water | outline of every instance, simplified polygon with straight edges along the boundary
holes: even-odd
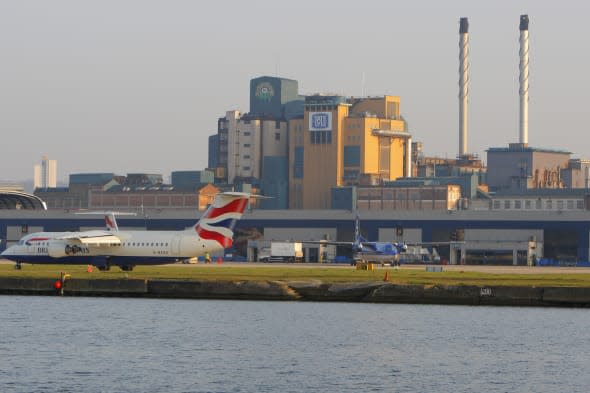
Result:
[[[394,305],[342,303],[264,302],[232,301],[0,296],[0,392],[399,392],[587,392],[590,381],[588,366],[590,359],[590,310],[577,309]]]

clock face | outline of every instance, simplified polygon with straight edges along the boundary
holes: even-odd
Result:
[[[255,97],[262,101],[269,102],[271,102],[270,101],[274,95],[274,90],[272,86],[269,82],[263,82],[259,84],[258,84],[256,88]]]

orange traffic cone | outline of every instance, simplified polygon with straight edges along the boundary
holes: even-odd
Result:
[[[388,271],[386,271],[384,277],[383,281],[387,281],[385,282],[389,281]]]
[[[88,265],[87,267],[87,271],[88,273],[92,273],[93,271],[93,269],[92,265]]]

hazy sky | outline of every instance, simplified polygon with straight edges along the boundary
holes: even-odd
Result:
[[[423,141],[426,154],[454,157],[458,154],[458,33],[460,16],[470,18],[470,87],[468,150],[485,159],[485,148],[503,146],[518,140],[518,83],[519,15],[526,13],[530,16],[530,88],[529,145],[569,150],[578,158],[590,158],[588,126],[590,83],[590,5],[585,1],[370,1],[271,0],[251,1],[0,0],[0,180],[32,179],[34,166],[44,154],[58,161],[58,179],[66,179],[71,172],[155,172],[168,177],[173,170],[199,170],[207,166],[207,136],[216,133],[217,119],[230,109],[249,111],[249,79],[264,75],[277,75],[298,80],[301,94],[334,93],[359,96],[363,91],[368,95],[400,95],[401,110],[416,141]]]

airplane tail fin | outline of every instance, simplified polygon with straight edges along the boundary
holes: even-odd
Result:
[[[360,217],[357,210],[355,217],[355,222],[354,237],[353,248],[356,249],[362,249],[362,242],[367,240],[362,237],[362,236],[360,232]]]
[[[114,212],[107,212],[104,217],[106,226],[109,231],[115,232],[119,230],[118,227]]]
[[[107,211],[86,211],[84,212],[77,212],[74,214],[81,215],[104,215],[105,224],[108,231],[114,232],[119,231],[118,224],[117,225],[116,215],[131,215],[135,216],[136,213],[129,212]]]
[[[240,219],[248,204],[251,195],[247,193],[237,192],[225,192],[216,194],[213,202],[194,226],[192,227],[200,237],[204,239],[217,241],[223,248],[230,248],[233,242],[233,229],[238,219]]]

